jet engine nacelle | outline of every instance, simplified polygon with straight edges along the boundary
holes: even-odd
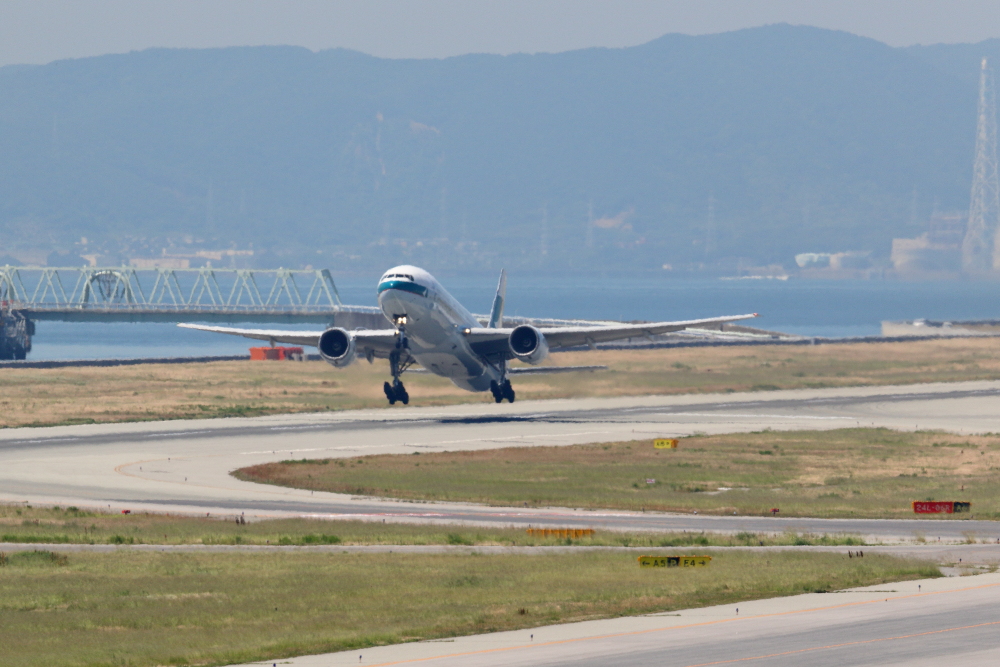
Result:
[[[548,356],[549,347],[541,331],[531,325],[523,325],[515,328],[511,333],[509,339],[509,347],[517,359],[528,364],[538,364]]]
[[[352,364],[356,357],[356,350],[354,337],[347,331],[341,328],[332,328],[323,332],[319,338],[318,347],[321,357],[330,364],[338,368],[342,368]]]

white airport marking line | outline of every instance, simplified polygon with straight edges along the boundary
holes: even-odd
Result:
[[[475,656],[500,655],[507,653],[538,650],[555,646],[582,645],[593,642],[678,632],[686,629],[719,626],[725,627],[735,622],[743,625],[764,619],[774,619],[826,612],[833,610],[856,608],[931,596],[937,596],[996,587],[1000,584],[992,583],[954,589],[926,592],[895,594],[888,598],[878,597],[834,604],[784,610],[708,620],[695,620],[691,622],[670,623],[632,630],[601,632],[588,632],[592,626],[581,626],[582,633],[561,638],[523,643],[523,639],[504,645],[487,648],[470,647],[466,650],[455,650],[445,646],[438,650],[447,652],[428,655],[417,654],[403,658],[390,657],[388,661],[377,662],[371,667],[385,667],[445,660],[463,659],[465,664],[475,664]],[[747,656],[693,664],[686,667],[704,667],[753,661],[800,653],[894,640],[928,636],[943,633],[997,625],[999,621],[964,626],[952,627],[911,634],[876,638],[822,646],[817,646],[766,655]],[[858,593],[871,595],[878,591],[859,589]],[[535,632],[545,630],[547,626],[540,626]],[[659,614],[652,614],[650,618],[657,618]],[[699,611],[689,609],[682,612]],[[734,628],[733,635],[739,635]]]
[[[446,513],[436,512],[358,512],[354,513],[320,512],[295,513],[295,516],[318,518],[353,518],[378,517],[406,517],[447,518],[452,519],[469,514],[456,509],[455,512]],[[617,518],[633,516],[629,514],[600,513],[558,512],[539,511],[535,513],[513,512],[492,512],[487,517],[498,517],[524,519],[526,518],[545,519],[559,518],[602,517]],[[402,504],[409,501],[388,498],[390,499],[376,499],[380,502],[391,502]],[[370,500],[370,497],[358,497],[363,500]],[[474,517],[482,515],[474,514],[472,520],[479,520]]]
[[[505,442],[517,440],[524,440],[538,438],[552,438],[573,437],[585,435],[608,434],[615,433],[612,431],[590,431],[564,434],[523,435],[495,438],[477,438],[435,442],[431,443],[418,442],[414,443],[401,443],[405,447],[431,447],[476,442]],[[324,451],[359,451],[359,446],[336,447],[283,450],[267,450],[240,452],[241,455],[275,454],[279,451],[292,453],[297,452]],[[391,447],[397,445],[387,444],[379,447]],[[370,445],[364,449],[371,449]]]
[[[60,442],[80,440],[80,437],[65,437],[61,438],[46,438],[42,439],[22,440],[12,441],[18,443],[39,443]]]
[[[357,451],[358,447],[348,447],[343,447],[311,448],[301,449],[297,448],[292,450],[283,449],[279,450],[269,450],[245,452],[239,452],[240,455],[274,454],[276,455],[278,451],[291,453],[298,452],[325,451]]]
[[[539,438],[553,438],[572,437],[584,435],[607,434],[613,433],[613,431],[587,431],[589,432],[568,433],[564,434],[524,435],[495,438],[477,438],[447,441],[441,441],[434,443],[404,443],[403,446],[423,447],[476,442],[503,442]]]
[[[803,415],[754,414],[714,413],[699,413],[677,412],[675,413],[656,413],[665,416],[715,417],[734,418],[758,418],[781,419],[831,420],[848,420],[857,421],[857,418],[848,416],[825,416]]]

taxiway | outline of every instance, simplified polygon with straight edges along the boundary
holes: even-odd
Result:
[[[957,432],[1000,432],[1000,382],[965,383],[762,392],[741,394],[558,400],[496,405],[488,403],[439,408],[405,408],[256,418],[75,426],[0,431],[0,501],[153,511],[268,516],[307,516],[399,521],[463,522],[477,524],[581,526],[620,530],[802,531],[816,533],[854,533],[876,539],[910,539],[918,532],[930,539],[961,540],[971,532],[991,540],[1000,538],[1000,524],[986,521],[807,519],[707,516],[609,511],[486,507],[472,504],[412,503],[296,490],[242,482],[228,475],[235,468],[279,459],[359,456],[368,454],[570,444],[627,439],[775,429],[822,429],[861,425],[904,429],[942,429]]]

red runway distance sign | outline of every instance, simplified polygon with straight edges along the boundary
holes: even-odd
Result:
[[[958,501],[913,501],[912,505],[914,513],[923,514],[952,513],[969,512],[971,508],[971,503]]]

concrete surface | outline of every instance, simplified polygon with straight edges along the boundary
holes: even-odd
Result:
[[[257,663],[312,667],[413,665],[447,667],[465,665],[509,667],[544,665],[701,667],[742,663],[782,666],[839,667],[870,665],[936,666],[943,664],[1000,665],[1000,643],[996,639],[1000,624],[1000,573],[974,576],[903,582],[822,594],[809,594],[653,615],[576,623],[451,639],[412,643]]]
[[[730,517],[483,507],[469,504],[407,503],[302,491],[243,483],[227,475],[234,468],[277,459],[564,444],[651,437],[777,429],[834,428],[857,425],[964,432],[1000,432],[1000,381],[971,383],[736,394],[575,400],[384,410],[227,420],[19,429],[0,432],[0,500],[104,508],[261,516],[307,516],[399,521],[460,521],[477,524],[586,526],[605,529],[849,532],[875,539],[907,539],[923,533],[933,543],[894,546],[895,551],[950,563],[952,575],[971,564],[996,564],[999,560],[996,544],[952,545],[972,533],[991,542],[1000,537],[1000,524],[984,521],[954,520],[871,521]],[[621,665],[719,665],[746,662],[774,665],[878,665],[999,664],[1000,574],[985,574],[887,585],[828,594],[813,594],[640,617],[586,622],[268,662],[305,667],[340,665]],[[0,549],[43,548],[102,550],[121,547],[0,545]]]
[[[624,530],[797,531],[819,533],[855,533],[873,540],[911,539],[918,533],[930,540],[963,541],[969,533],[991,541],[1000,538],[1000,523],[968,520],[832,520],[761,517],[708,516],[612,511],[485,507],[471,504],[415,503],[312,492],[241,482],[227,474],[235,468],[279,459],[566,444],[640,438],[776,429],[821,429],[860,425],[910,429],[944,429],[957,432],[1000,432],[1000,381],[947,384],[765,392],[744,394],[561,400],[502,404],[487,403],[440,408],[405,408],[256,418],[17,429],[0,431],[0,500],[103,508],[230,515],[241,512],[258,517],[298,516],[505,525],[559,525]]]

